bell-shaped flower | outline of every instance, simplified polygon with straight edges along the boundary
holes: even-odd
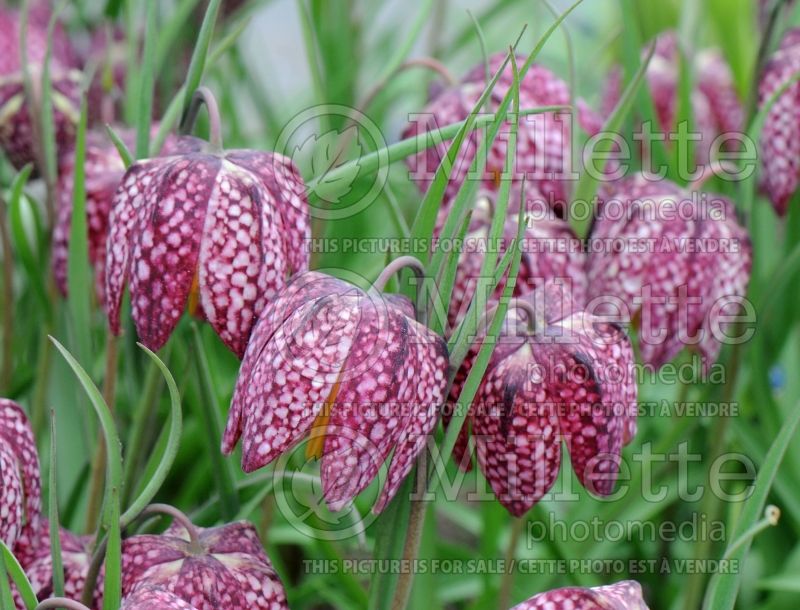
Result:
[[[794,81],[777,99],[767,114],[761,133],[760,145],[763,168],[761,187],[772,202],[778,214],[785,215],[790,201],[800,183],[800,83]],[[800,71],[800,28],[794,28],[787,31],[778,49],[766,62],[762,72],[759,87],[759,102],[762,107]]]
[[[718,150],[729,150],[734,140],[717,142],[715,151],[715,140],[724,134],[738,134],[743,128],[743,111],[730,68],[721,53],[713,49],[699,51],[694,58],[695,87],[691,94],[693,129],[701,139],[695,142],[695,162],[707,165]],[[664,32],[656,40],[656,51],[647,70],[646,76],[658,123],[656,127],[667,133],[673,132],[680,105],[681,56],[676,32]],[[602,113],[609,116],[621,99],[623,89],[623,75],[621,67],[615,67],[608,78],[603,96]]]
[[[196,610],[196,608],[167,590],[162,588],[151,586],[141,586],[134,589],[123,601],[122,610]]]
[[[21,52],[21,12],[5,7],[0,7],[0,147],[15,167],[19,168],[36,159],[34,133],[30,112],[31,107],[38,107],[42,100],[29,100],[24,87],[24,66],[30,71],[32,81],[40,80],[47,50],[48,26],[51,14],[48,3],[39,1],[31,4],[26,35],[26,67]],[[50,70],[55,137],[57,148],[61,149],[72,143],[79,114],[80,84],[81,75],[77,58],[62,27],[58,24],[53,33],[53,49],[50,61]]]
[[[467,428],[474,438],[478,464],[499,501],[514,516],[522,516],[552,488],[560,468],[562,439],[566,444],[574,471],[580,483],[591,492],[600,496],[612,493],[618,472],[621,449],[635,434],[637,388],[633,368],[633,352],[629,339],[618,326],[583,310],[572,302],[567,286],[552,280],[525,297],[514,300],[502,332],[497,338],[488,367],[469,409],[455,457],[462,469],[470,468]],[[451,399],[454,403],[484,339],[483,335],[472,349],[455,380]]]
[[[95,290],[99,301],[103,303],[104,295],[106,252],[110,213],[115,193],[125,172],[125,166],[116,148],[105,133],[92,131],[87,134],[84,165],[86,208],[88,257],[94,272]],[[63,296],[67,295],[67,268],[73,205],[75,158],[74,148],[61,156],[59,163],[59,174],[56,187],[57,207],[57,220],[53,235],[52,265],[57,287]],[[186,136],[182,137],[169,136],[166,140],[162,152],[163,156],[201,150],[202,140]],[[132,129],[120,129],[117,133],[130,150],[134,147],[136,135]]]
[[[668,362],[687,346],[699,351],[707,367],[717,359],[722,342],[736,339],[729,335],[728,328],[731,317],[740,315],[749,280],[752,261],[752,249],[747,232],[738,222],[733,204],[725,198],[697,192],[691,193],[666,180],[652,182],[641,176],[616,183],[604,193],[591,234],[591,253],[588,259],[589,295],[598,312],[622,316],[637,326],[641,358],[647,364],[658,367]]]
[[[585,254],[581,243],[567,221],[560,219],[541,199],[526,188],[525,193],[527,213],[524,220],[526,224],[521,244],[522,254],[519,273],[515,283],[514,295],[519,296],[531,292],[548,280],[558,278],[571,286],[571,290],[576,300],[583,301],[586,293]],[[490,238],[490,230],[494,213],[494,194],[484,190],[473,209],[468,231],[460,247],[459,261],[452,295],[448,309],[448,327],[453,331],[465,316],[478,288],[483,261],[489,248],[500,248],[502,254],[518,235],[518,212],[522,193],[520,188],[512,187],[511,198],[500,244],[495,244]],[[492,295],[484,294],[476,296],[485,302],[490,298],[498,299],[505,286],[507,278],[503,277]],[[435,233],[438,237],[450,211],[443,207],[439,215]]]
[[[171,507],[158,506],[158,510],[175,516],[175,523],[162,535],[139,535],[126,539],[123,544],[122,596],[135,595],[139,587],[152,586],[168,591],[198,610],[215,610],[221,608],[232,610],[250,610],[254,608],[269,610],[281,610],[287,608],[285,591],[269,559],[264,551],[255,528],[249,523],[239,522],[208,529],[195,527],[186,517]]]
[[[30,423],[24,411],[16,402],[0,397],[0,538],[10,549],[15,549],[19,541],[29,536],[38,528],[41,514],[41,479],[38,455]],[[27,553],[21,552],[21,562]]]
[[[288,275],[307,269],[309,228],[304,184],[292,161],[278,154],[249,150],[222,151],[218,111],[209,91],[201,94],[210,110],[213,143],[208,150],[138,161],[127,170],[114,197],[109,220],[106,267],[106,308],[113,333],[120,333],[120,308],[125,285],[129,283],[133,318],[142,343],[154,351],[164,345],[185,310],[206,319],[229,348],[241,357],[261,309],[285,286]]]
[[[435,426],[447,383],[448,356],[445,341],[414,318],[414,309],[404,297],[382,294],[379,287],[365,291],[349,283],[315,271],[296,276],[279,297],[262,312],[240,369],[223,440],[223,451],[229,455],[241,437],[243,445],[242,468],[247,472],[262,468],[309,434],[306,450],[308,457],[321,457],[321,475],[324,498],[333,510],[341,509],[370,483],[393,451],[388,479],[373,510],[378,513],[395,494]],[[409,260],[400,258],[386,269],[375,285],[381,287],[392,271]]]
[[[520,117],[520,122],[514,173],[521,181],[524,176],[527,185],[539,191],[555,209],[563,213],[568,199],[571,168],[571,113],[567,110]],[[407,138],[454,123],[465,120],[487,86],[485,67],[482,63],[470,70],[461,82],[440,92],[421,113],[413,115],[402,136]],[[542,66],[532,65],[520,83],[520,109],[532,109],[543,106],[571,105],[572,101],[568,84]],[[423,192],[429,186],[440,163],[446,156],[450,141],[442,142],[407,159],[413,178]],[[452,199],[465,179],[478,149],[479,135],[474,131],[464,141],[452,169],[445,197],[445,203]],[[486,168],[481,180],[483,187],[491,191],[497,191],[506,165],[507,141],[501,131],[487,154]],[[508,62],[493,90],[485,111],[494,113],[513,84],[513,66]],[[599,121],[584,103],[579,105],[578,120],[585,130],[594,132]],[[489,73],[493,75],[500,69],[507,54],[500,53],[489,57]],[[527,58],[520,56],[516,61],[521,66]]]
[[[622,581],[611,585],[590,588],[570,587],[552,590],[539,594],[515,606],[510,610],[564,610],[568,608],[572,610],[649,610],[643,598],[641,586],[635,581]]]

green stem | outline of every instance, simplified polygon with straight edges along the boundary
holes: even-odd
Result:
[[[499,593],[497,606],[498,610],[508,610],[514,579],[514,574],[511,568],[525,523],[522,518],[512,518],[510,536],[505,555],[505,568],[503,574]]]
[[[405,545],[403,551],[403,560],[402,564],[410,566],[417,557],[419,553],[421,538],[428,506],[428,502],[422,497],[414,499],[412,495]],[[391,610],[404,610],[407,606],[413,584],[414,572],[413,567],[403,570],[398,579]],[[413,474],[416,484],[416,489],[424,491],[427,486],[427,470],[424,459],[419,459],[414,469]]]
[[[5,395],[9,395],[13,365],[13,336],[14,320],[13,287],[13,275],[14,267],[9,232],[6,219],[7,205],[4,199],[0,195],[0,238],[2,249],[3,266],[2,295],[3,300],[2,307],[2,339],[3,343],[2,354],[2,369],[0,373],[0,390]]]
[[[229,462],[226,462],[220,451],[221,440],[220,433],[223,427],[218,406],[215,399],[216,393],[198,324],[193,322],[192,327],[193,351],[200,383],[199,401],[201,408],[201,415],[206,427],[206,438],[215,482],[220,493],[223,518],[228,519],[233,519],[239,510],[239,502],[233,474]]]

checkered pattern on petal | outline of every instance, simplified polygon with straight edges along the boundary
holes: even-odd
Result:
[[[569,587],[541,593],[514,607],[511,610],[585,610],[648,610],[642,595],[641,585],[634,581],[622,581],[611,585],[592,588]]]

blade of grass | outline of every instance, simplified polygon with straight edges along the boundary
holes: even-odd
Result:
[[[142,62],[139,80],[139,96],[136,117],[136,143],[135,150],[137,159],[148,157],[150,132],[153,112],[153,99],[157,68],[155,57],[158,32],[158,2],[151,1],[146,3],[146,22],[145,37],[142,55]]]
[[[11,551],[1,539],[0,541],[0,561],[4,562],[5,571],[14,583],[25,606],[25,610],[35,610],[38,603],[35,593],[27,576],[16,558]],[[2,573],[0,571],[0,578],[4,578]],[[15,607],[12,604],[11,608]]]
[[[48,503],[49,534],[52,569],[52,575],[53,597],[64,597],[64,573],[60,537],[60,527],[58,505],[56,464],[58,463],[57,458],[56,422],[55,413],[51,409],[50,416],[50,453],[49,476]]]
[[[784,456],[800,423],[800,405],[796,403],[771,446],[756,478],[754,491],[746,501],[733,533],[732,539],[737,540],[756,524],[763,513],[769,493],[772,487]],[[719,610],[733,610],[737,598],[743,570],[737,570],[730,574],[721,574],[716,584],[716,588],[709,607]],[[738,565],[743,565],[753,541],[749,540],[739,546],[731,556],[731,560],[738,561]]]
[[[200,84],[205,70],[207,58],[220,5],[222,0],[210,0],[207,6],[192,56],[185,81],[185,93],[182,108],[184,112],[189,108],[193,94]]]
[[[121,597],[121,550],[119,494],[122,478],[122,459],[119,438],[112,415],[99,390],[86,372],[65,347],[51,336],[50,339],[71,368],[90,401],[101,424],[108,458],[106,464],[106,482],[101,523],[95,540],[97,545],[106,536],[108,540],[105,565],[103,610],[119,610]]]
[[[109,139],[115,147],[126,169],[132,165],[134,161],[133,157],[123,140],[110,125],[106,124],[105,127],[105,132]]]
[[[10,609],[15,607],[15,604],[12,595],[8,573],[6,568],[5,557],[0,553],[0,597],[1,607]]]

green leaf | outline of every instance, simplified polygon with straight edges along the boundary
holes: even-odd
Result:
[[[191,59],[184,85],[185,91],[182,107],[184,112],[189,108],[193,94],[201,83],[212,38],[214,27],[221,2],[221,0],[210,0],[207,6]]]
[[[138,344],[160,371],[167,385],[170,397],[170,423],[167,443],[156,470],[149,479],[143,490],[121,517],[121,527],[125,527],[138,517],[141,513],[151,502],[162,486],[173,465],[179,449],[182,430],[182,414],[180,394],[174,379],[166,365],[159,359],[157,355],[142,344]]]
[[[157,15],[159,3],[152,0],[146,3],[146,22],[145,37],[142,55],[142,64],[139,79],[139,96],[136,119],[136,145],[135,150],[137,159],[148,157],[153,104],[157,66],[155,62],[156,40],[158,33]]]
[[[103,533],[107,534],[108,542],[105,565],[103,610],[119,610],[121,597],[121,553],[120,516],[120,490],[122,478],[122,465],[121,448],[115,424],[109,408],[105,403],[101,393],[86,372],[65,347],[54,338],[49,338],[62,355],[80,383],[89,399],[100,422],[107,453],[106,474],[106,482],[101,523],[96,540],[103,538]]]
[[[15,607],[11,591],[9,578],[3,554],[0,554],[0,607],[11,609]]]
[[[764,510],[768,495],[772,487],[784,456],[800,423],[800,404],[796,404],[786,420],[774,441],[758,473],[752,495],[747,499],[731,538],[736,541],[759,521]],[[716,610],[733,610],[739,590],[743,570],[737,570],[732,573],[720,574],[715,593],[710,607]],[[743,566],[751,544],[747,541],[730,558]]]
[[[91,362],[91,297],[93,285],[88,249],[88,228],[86,206],[85,170],[87,117],[87,102],[85,92],[81,101],[81,112],[76,136],[73,184],[73,198],[67,266],[68,286],[68,297],[67,302],[69,314],[70,342],[79,362],[88,367]]]
[[[18,561],[11,551],[1,539],[0,541],[0,559],[4,564],[5,571],[14,583],[25,605],[25,610],[34,610],[38,604],[38,601],[28,578]],[[4,578],[1,573],[0,578]],[[0,571],[4,568],[0,567]],[[15,607],[12,604],[11,608]]]
[[[106,124],[105,127],[106,134],[117,150],[126,169],[133,165],[134,159],[123,140],[110,125]]]
[[[52,569],[53,597],[64,597],[64,573],[60,537],[60,527],[58,507],[57,480],[56,466],[58,462],[57,456],[56,425],[55,413],[51,409],[50,426],[50,453],[48,503],[49,534]]]

